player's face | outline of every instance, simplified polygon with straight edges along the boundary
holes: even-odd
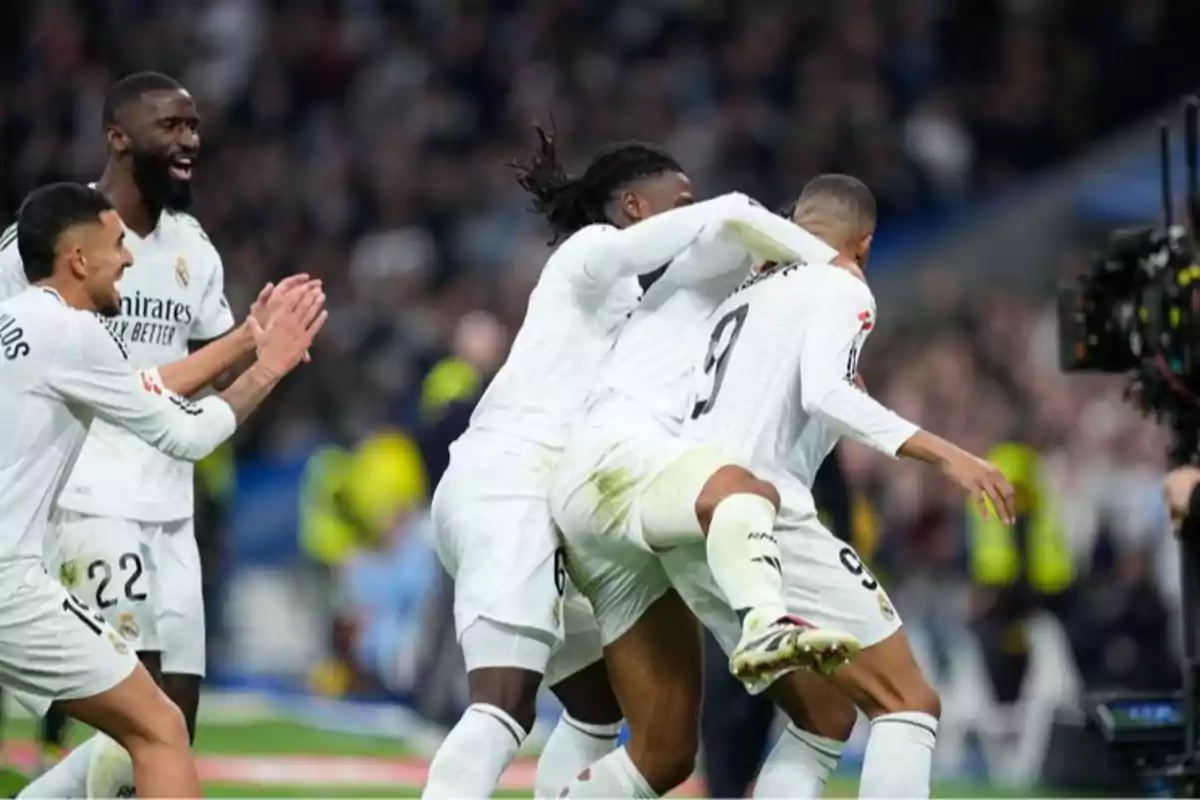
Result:
[[[695,200],[692,184],[689,178],[681,172],[667,172],[641,179],[622,199],[623,210],[633,223],[671,209],[693,204]]]
[[[199,117],[192,97],[185,91],[163,90],[144,93],[139,102],[129,106],[122,121],[135,183],[145,199],[152,204],[173,210],[184,210],[190,205],[192,168],[200,150]]]
[[[101,224],[88,226],[79,244],[80,268],[84,287],[96,310],[103,316],[111,317],[119,314],[121,297],[116,284],[133,261],[132,255],[125,245],[125,232],[118,214],[113,210],[106,210],[100,216]]]

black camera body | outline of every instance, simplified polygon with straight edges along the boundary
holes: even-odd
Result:
[[[1058,294],[1059,360],[1062,371],[1097,371],[1132,375],[1129,398],[1168,426],[1174,435],[1172,462],[1185,463],[1195,461],[1200,440],[1200,276],[1195,240],[1184,227],[1175,226],[1164,229],[1145,228],[1113,232],[1106,247],[1092,259],[1088,272],[1077,279],[1061,282]]]
[[[1173,465],[1200,464],[1200,269],[1196,239],[1200,228],[1200,170],[1196,167],[1200,142],[1200,100],[1189,98],[1184,117],[1188,226],[1173,225],[1170,158],[1170,131],[1165,123],[1160,126],[1160,169],[1164,226],[1114,232],[1081,278],[1061,283],[1058,294],[1059,360],[1062,371],[1092,371],[1129,374],[1133,378],[1126,397],[1171,429],[1172,441],[1169,457]],[[1084,701],[1091,727],[1104,740],[1111,768],[1141,780],[1148,793],[1166,796],[1197,796],[1200,792],[1200,586],[1200,521],[1188,518],[1181,533],[1181,565],[1183,652],[1183,691],[1173,695],[1093,694]]]

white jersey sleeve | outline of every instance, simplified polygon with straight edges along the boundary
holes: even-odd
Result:
[[[198,222],[187,216],[184,223],[194,225],[197,233],[203,240],[203,244],[208,245],[202,255],[211,261],[211,268],[207,270],[208,278],[195,315],[190,332],[189,339],[193,341],[205,341],[214,339],[224,335],[234,327],[235,321],[224,291],[224,273],[222,260],[216,250],[211,246]]]
[[[60,349],[60,357],[47,376],[48,385],[67,402],[87,407],[100,419],[125,429],[167,455],[188,460],[197,460],[206,456],[236,430],[236,419],[229,405],[217,397],[208,397],[193,403],[170,392],[161,386],[152,371],[137,373],[129,365],[124,346],[103,321],[91,315],[79,314],[67,334],[73,339]]]
[[[16,222],[0,234],[0,302],[19,294],[29,287],[19,253],[16,237],[17,233]]]
[[[840,434],[856,440],[893,457],[902,444],[918,431],[918,427],[899,416],[859,389],[853,382],[861,349],[875,322],[875,300],[866,284],[848,272],[833,269],[824,282],[822,296],[811,308],[811,316],[804,326],[800,357],[800,402],[804,411],[828,424]]]
[[[808,263],[827,263],[836,256],[836,251],[819,239],[798,226],[768,211],[747,196],[739,193],[730,193],[694,205],[661,213],[623,229],[604,225],[604,235],[594,239],[590,256],[583,266],[585,277],[598,283],[609,284],[621,278],[652,272],[671,262],[706,233],[714,235],[723,230],[735,237],[746,250],[761,257],[781,261],[799,260]],[[696,270],[689,274],[689,280],[702,281],[716,277],[715,273]],[[702,262],[713,266],[724,263],[720,258]]]

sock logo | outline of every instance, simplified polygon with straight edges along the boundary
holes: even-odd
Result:
[[[748,541],[768,541],[772,543],[776,543],[776,538],[773,533],[765,532],[751,532],[748,536]]]

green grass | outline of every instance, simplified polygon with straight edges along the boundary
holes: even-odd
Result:
[[[285,755],[290,754],[377,757],[403,757],[413,755],[401,740],[385,737],[328,731],[284,720],[239,724],[203,724],[198,730],[195,748],[198,753],[221,755]],[[30,719],[17,719],[5,723],[4,739],[11,741],[33,741],[36,737],[36,726]],[[92,733],[91,728],[73,722],[68,730],[67,743],[73,747],[85,741]]]
[[[283,755],[292,754],[342,756],[385,757],[399,758],[411,755],[403,741],[392,738],[327,731],[287,721],[274,721],[232,726],[203,725],[197,732],[196,749],[200,753],[238,755]]]
[[[272,720],[235,724],[202,724],[195,747],[199,753],[213,755],[273,756],[287,755],[393,757],[412,755],[401,741],[389,738],[328,731],[284,720]],[[273,785],[259,786],[246,784],[210,783],[205,785],[205,794],[214,797],[323,797],[403,798],[419,796],[420,787],[398,785],[391,787],[343,785]],[[1028,792],[1001,789],[975,783],[954,782],[936,785],[932,794],[936,797],[1016,798],[1028,796]],[[30,720],[13,719],[5,724],[4,739],[10,741],[35,739],[35,726]],[[14,770],[0,768],[0,797],[14,796],[28,779]],[[830,781],[826,797],[857,797],[857,780],[838,778]],[[81,725],[72,725],[67,740],[73,745],[85,740],[91,731]],[[499,792],[496,797],[531,797],[528,792]]]

